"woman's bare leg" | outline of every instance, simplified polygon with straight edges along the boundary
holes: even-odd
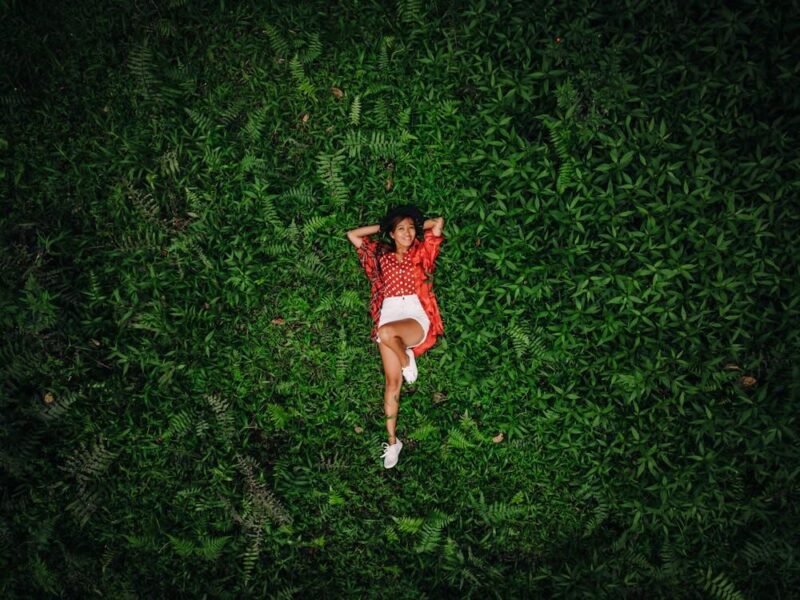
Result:
[[[394,351],[398,358],[402,367],[407,367],[410,361],[406,353],[406,349],[412,345],[416,345],[422,341],[424,331],[420,323],[414,319],[409,318],[388,323],[380,327],[378,334],[381,340],[381,345],[386,344]]]
[[[386,425],[388,436],[388,442],[392,444],[396,443],[396,428],[397,416],[399,412],[399,399],[402,382],[402,376],[401,367],[396,352],[383,343],[378,344],[383,362],[386,381],[384,396],[384,408],[386,416]]]

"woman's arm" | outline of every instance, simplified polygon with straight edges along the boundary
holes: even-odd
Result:
[[[427,219],[424,224],[423,230],[432,229],[435,236],[441,236],[444,223],[443,217],[439,217],[437,218]]]
[[[354,229],[347,232],[347,236],[350,242],[357,248],[361,247],[362,242],[361,238],[368,235],[376,234],[380,232],[380,224],[375,224],[377,225],[366,226]]]

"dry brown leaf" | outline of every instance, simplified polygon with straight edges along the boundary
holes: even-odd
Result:
[[[95,347],[99,347],[101,344],[101,342],[93,338],[91,339],[90,340],[91,344],[95,346]]]
[[[736,370],[741,371],[741,370],[736,364],[732,363],[727,363],[724,368],[727,370]]]
[[[497,436],[493,437],[492,440],[495,443],[499,443],[503,441],[504,437],[503,431],[502,433],[501,431]]]
[[[331,86],[331,91],[333,94],[337,99],[341,99],[342,98],[344,94],[343,94],[342,90],[335,86]]]
[[[303,123],[307,123],[310,118],[310,116],[309,114],[304,112],[301,116],[301,119]]]
[[[385,183],[385,190],[388,192],[392,190],[393,188],[393,181],[391,177],[392,176],[388,177]]]
[[[272,320],[271,323],[277,325],[281,325],[285,324],[285,320],[282,318],[279,317]]]
[[[475,246],[478,247],[480,246],[481,242],[480,238],[477,238],[475,242]]]
[[[754,377],[750,376],[742,376],[740,379],[741,384],[746,388],[750,388],[755,386],[757,382],[757,381]]]
[[[361,433],[364,431],[362,427],[358,426],[355,426],[354,429],[355,432],[360,434]]]
[[[433,395],[433,401],[434,403],[438,403],[443,402],[446,398],[446,394],[445,394],[441,392],[434,392]]]
[[[54,396],[51,392],[47,392],[44,397],[44,400],[45,404],[52,404],[54,401]]]

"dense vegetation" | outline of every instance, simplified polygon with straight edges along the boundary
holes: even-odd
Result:
[[[64,2],[4,0],[0,4],[0,183],[2,187],[0,465],[0,594],[3,598],[80,597],[493,597],[776,598],[800,589],[798,397],[800,107],[798,2],[544,2],[250,3],[215,1]],[[345,231],[377,222],[389,206],[410,202],[447,222],[434,282],[447,334],[419,360],[419,380],[402,394],[397,434],[407,443],[396,468],[385,470],[379,457],[385,437],[382,361],[369,336],[368,285]]]

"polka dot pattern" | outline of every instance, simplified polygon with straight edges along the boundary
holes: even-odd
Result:
[[[405,253],[400,260],[396,254],[390,252],[381,256],[381,267],[384,277],[385,284],[384,295],[386,297],[406,296],[417,293],[417,287],[410,252]]]

